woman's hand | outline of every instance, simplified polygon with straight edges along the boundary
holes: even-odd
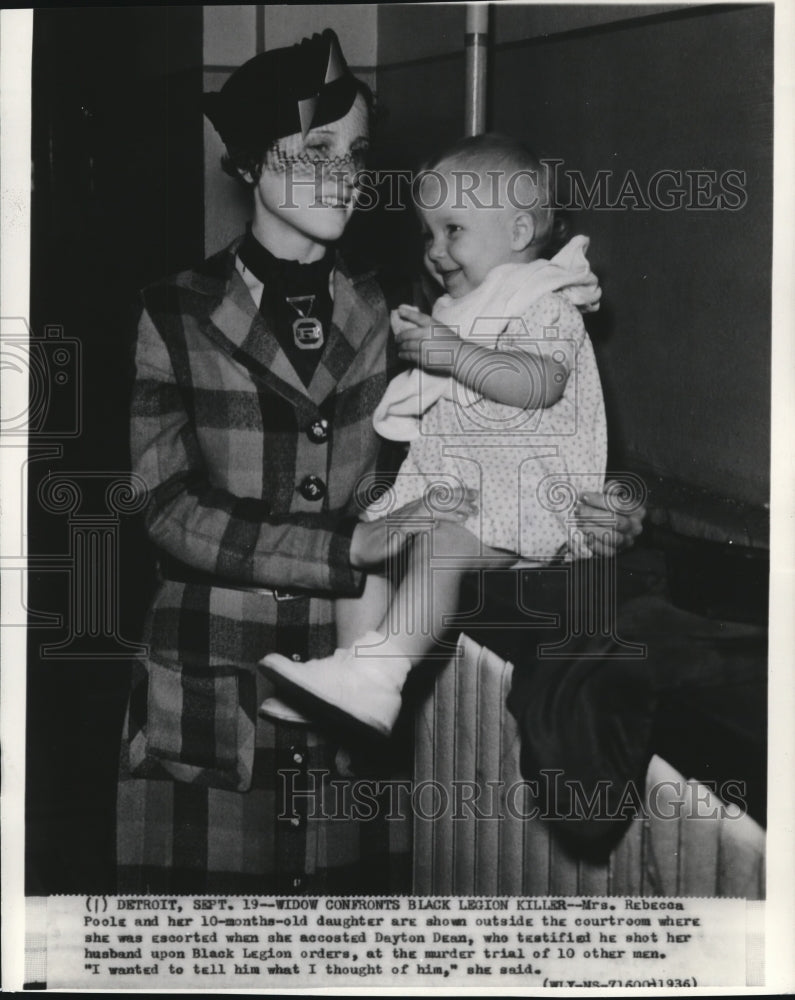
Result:
[[[352,534],[350,552],[350,564],[356,569],[371,571],[380,569],[403,548],[410,537],[421,531],[433,530],[439,523],[445,521],[462,524],[470,517],[478,512],[477,501],[479,491],[467,489],[453,497],[449,504],[450,510],[436,510],[423,499],[415,500],[376,520],[357,524]]]
[[[455,368],[458,353],[464,341],[455,331],[435,322],[432,317],[409,305],[402,305],[391,312],[391,321],[397,344],[399,357],[430,373],[443,376],[452,376]]]
[[[590,493],[581,494],[577,510],[577,525],[585,531],[588,544],[595,556],[610,557],[633,546],[636,538],[643,531],[643,521],[646,515],[646,509],[642,506],[627,514],[616,512],[607,501],[606,495],[610,490],[609,482],[605,487],[605,493],[600,494]],[[605,518],[605,511],[611,511],[610,521]]]

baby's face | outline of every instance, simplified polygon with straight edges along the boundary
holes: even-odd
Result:
[[[516,260],[512,238],[514,212],[491,192],[491,186],[483,181],[472,190],[471,181],[449,173],[436,171],[420,183],[418,201],[425,239],[425,264],[431,274],[453,298],[460,298],[478,287],[493,267]]]

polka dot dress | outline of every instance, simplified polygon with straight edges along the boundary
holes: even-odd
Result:
[[[479,491],[479,513],[468,519],[465,526],[488,546],[510,551],[527,560],[546,562],[556,557],[588,556],[569,521],[578,494],[585,490],[602,492],[606,459],[606,425],[602,392],[594,354],[579,311],[562,293],[546,293],[529,306],[520,320],[512,320],[496,340],[497,350],[516,352],[517,363],[532,366],[533,357],[550,356],[569,373],[562,399],[547,409],[520,409],[454,390],[452,400],[443,396],[424,413],[419,431],[399,472],[392,493],[368,513],[375,517],[425,496],[428,506],[445,508],[450,502],[450,491],[464,486]],[[500,378],[496,366],[492,377]]]

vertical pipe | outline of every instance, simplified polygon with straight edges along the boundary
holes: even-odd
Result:
[[[485,3],[472,3],[467,5],[465,42],[466,58],[466,90],[465,129],[467,135],[475,135],[485,131],[486,104],[486,83],[489,5]]]
[[[265,5],[259,3],[255,8],[255,47],[256,55],[266,51],[265,24]]]

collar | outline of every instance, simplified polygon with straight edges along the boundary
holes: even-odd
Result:
[[[234,285],[239,284],[245,293],[246,289],[237,265],[238,252],[245,236],[241,235],[233,240],[230,244],[207,259],[197,267],[180,273],[156,284],[168,284],[187,289],[193,292],[219,300],[234,291]],[[345,257],[337,250],[331,252],[334,268],[334,284],[340,276],[354,287],[372,282],[376,276],[376,270],[372,269],[352,271]]]
[[[249,225],[237,252],[237,256],[244,269],[241,273],[245,277],[246,272],[251,272],[263,286],[276,280],[285,290],[297,292],[328,289],[330,273],[334,268],[336,255],[330,248],[321,259],[308,263],[277,257],[257,240]]]

